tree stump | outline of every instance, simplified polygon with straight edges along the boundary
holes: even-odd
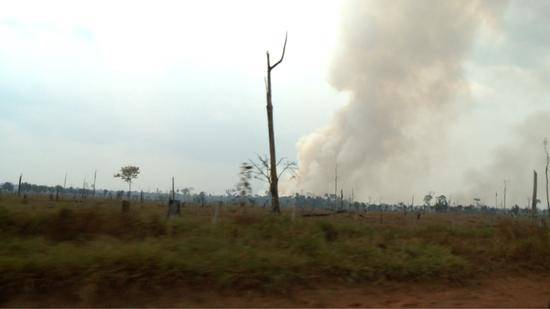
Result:
[[[130,201],[126,200],[123,200],[122,203],[122,209],[121,209],[123,213],[125,213],[129,212],[130,208]]]
[[[181,202],[178,200],[173,199],[169,199],[168,205],[167,218],[178,216],[178,217],[181,216]]]

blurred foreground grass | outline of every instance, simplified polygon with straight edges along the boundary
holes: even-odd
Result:
[[[0,300],[9,299],[12,295],[46,293],[52,289],[65,289],[77,294],[83,292],[96,296],[111,295],[125,288],[153,291],[184,284],[199,287],[284,291],[298,285],[308,287],[325,281],[355,284],[365,284],[382,280],[461,282],[484,274],[503,273],[550,272],[550,230],[544,226],[535,225],[524,219],[488,217],[473,215],[429,214],[418,220],[412,215],[394,214],[341,215],[303,218],[298,215],[292,221],[290,215],[272,216],[264,209],[221,206],[217,225],[212,223],[213,207],[186,206],[181,218],[166,220],[165,207],[158,204],[133,204],[130,213],[121,213],[118,200],[90,200],[83,203],[64,201],[56,203],[44,200],[31,200],[24,203],[17,199],[4,197],[0,202]]]

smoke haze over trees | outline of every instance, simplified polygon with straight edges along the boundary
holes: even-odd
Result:
[[[520,44],[537,47],[549,40],[526,31],[521,40],[522,18],[548,29],[548,20],[541,12],[549,12],[549,6],[538,2],[474,1],[351,1],[345,3],[338,48],[333,60],[330,81],[337,90],[350,93],[350,101],[336,113],[328,125],[303,138],[299,143],[299,188],[309,192],[332,192],[334,168],[337,163],[341,185],[348,192],[354,187],[357,199],[365,200],[370,196],[391,201],[410,200],[411,195],[421,196],[430,191],[443,193],[468,203],[476,196],[492,206],[495,192],[502,193],[503,180],[511,181],[513,195],[510,204],[523,202],[529,191],[532,169],[543,169],[545,159],[541,143],[548,130],[550,115],[546,112],[540,112],[541,100],[548,97],[549,92],[540,90],[517,102],[509,102],[517,93],[496,87],[511,82],[537,84],[550,77],[547,58],[541,57],[544,64],[535,71],[525,58],[513,59]],[[499,92],[509,94],[508,98],[499,97]],[[520,86],[508,88],[521,91]],[[499,112],[500,107],[511,112]]]

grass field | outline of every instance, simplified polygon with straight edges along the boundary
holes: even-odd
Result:
[[[157,203],[133,204],[129,213],[121,213],[119,201],[106,200],[66,201],[55,202],[37,198],[25,201],[4,195],[0,201],[0,305],[16,297],[41,295],[60,291],[87,304],[104,304],[105,300],[129,292],[159,293],[178,286],[223,291],[251,291],[281,295],[297,287],[313,289],[324,283],[351,287],[393,283],[434,283],[450,285],[468,285],[471,280],[497,274],[511,275],[550,274],[550,230],[543,224],[532,224],[529,219],[490,216],[428,213],[417,220],[416,216],[397,213],[340,214],[324,217],[302,217],[298,211],[294,221],[290,213],[275,217],[263,209],[221,205],[216,225],[212,222],[214,207],[187,206],[183,209],[181,218],[165,219],[166,207]]]

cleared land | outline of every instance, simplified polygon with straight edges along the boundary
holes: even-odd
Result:
[[[550,231],[545,224],[532,224],[529,219],[476,215],[424,214],[419,221],[415,216],[395,213],[341,214],[324,217],[301,217],[299,212],[293,221],[290,215],[274,216],[259,208],[221,207],[217,224],[212,223],[214,207],[184,207],[181,218],[165,220],[166,207],[155,203],[133,204],[129,213],[120,213],[120,201],[98,200],[56,202],[38,199],[22,200],[4,196],[0,203],[0,302],[5,306],[67,305],[72,306],[142,305],[159,306],[422,306],[546,306],[550,298]]]

